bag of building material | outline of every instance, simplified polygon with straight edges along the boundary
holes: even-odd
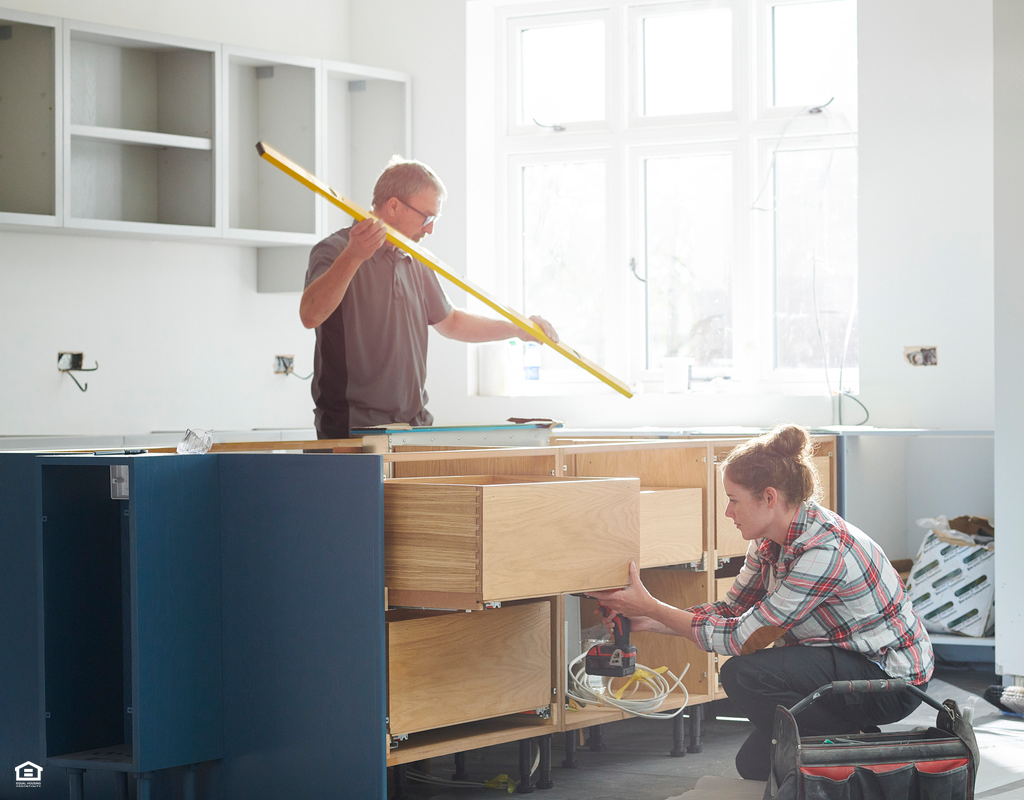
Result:
[[[974,517],[959,517],[952,520],[941,517],[918,520],[917,524],[929,530],[915,558],[907,587],[914,607],[929,632],[979,636],[990,635],[994,628],[994,530],[986,519]]]

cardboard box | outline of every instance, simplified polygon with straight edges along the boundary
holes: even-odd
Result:
[[[908,590],[914,607],[929,632],[981,636],[985,635],[994,619],[994,548],[992,544],[969,544],[943,532],[932,530],[926,535],[911,569]]]

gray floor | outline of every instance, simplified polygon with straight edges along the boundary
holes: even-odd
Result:
[[[734,754],[751,729],[749,722],[723,719],[704,719],[701,752],[671,758],[672,732],[670,721],[633,719],[602,726],[603,752],[592,752],[586,747],[576,747],[577,768],[563,769],[564,741],[562,733],[555,736],[552,751],[552,788],[533,792],[542,800],[565,800],[576,797],[591,800],[668,800],[695,789],[685,800],[700,800],[705,797],[761,797],[763,784],[743,786],[734,767]],[[1024,741],[1024,720],[1002,717],[979,697],[988,685],[1000,682],[989,663],[962,664],[950,663],[938,665],[933,685],[937,692],[957,696],[958,701],[976,704],[976,726],[990,727],[1008,721],[1020,729],[1020,739],[1001,731],[979,736],[983,759],[995,757],[996,765],[1002,761],[999,755],[1009,747],[1014,752]],[[482,782],[503,774],[519,779],[519,746],[515,743],[468,752],[465,759],[469,781]],[[500,797],[506,792],[477,786],[440,786],[411,781],[401,796],[414,800],[471,800]],[[979,772],[978,797],[1024,798],[1024,780],[1017,786],[1013,767],[992,766]],[[454,771],[454,757],[445,757],[420,766],[436,778],[450,779]],[[933,725],[934,713],[917,712],[907,722]],[[718,707],[725,714],[728,708]]]

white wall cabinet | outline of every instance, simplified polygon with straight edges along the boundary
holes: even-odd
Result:
[[[314,244],[320,231],[317,221],[317,200],[312,192],[258,157],[255,148],[256,141],[265,141],[313,173],[319,171],[317,128],[320,110],[317,100],[321,71],[320,63],[310,59],[288,59],[270,54],[224,47],[224,57],[227,68],[227,108],[230,153],[227,163],[227,237],[256,243]]]
[[[215,238],[259,247],[260,291],[299,291],[310,246],[331,231],[347,223],[344,214],[257,156],[255,143],[263,140],[331,184],[338,192],[368,205],[375,177],[393,153],[411,155],[409,77],[403,73],[259,51],[0,9],[0,230],[29,230],[41,227],[131,235],[209,240]]]
[[[371,206],[373,188],[379,174],[394,154],[409,156],[411,149],[411,96],[409,76],[399,72],[330,61],[323,63],[317,106],[323,111],[318,122],[320,139],[323,143],[315,172],[337,192],[367,209]],[[309,247],[261,247],[258,253],[258,292],[301,291],[308,262]],[[319,231],[324,235],[351,224],[352,218],[332,204],[317,197]],[[303,162],[268,135],[267,141],[299,163]]]
[[[65,169],[64,218],[67,227],[117,231],[163,232],[169,227],[173,232],[197,236],[217,236],[216,193],[218,46],[67,21],[64,30],[64,50],[67,72],[64,87],[64,106],[68,111],[64,134]]]
[[[61,20],[22,12],[0,10],[0,225],[58,226],[61,221],[61,207],[57,200],[61,193],[62,169],[62,76]]]

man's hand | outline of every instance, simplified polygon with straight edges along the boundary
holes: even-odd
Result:
[[[306,328],[316,328],[329,318],[341,303],[355,274],[362,264],[382,246],[386,239],[386,229],[383,222],[375,218],[368,217],[351,227],[348,244],[335,259],[329,269],[306,287],[301,298],[299,311],[301,321]]]
[[[386,242],[386,229],[384,223],[378,219],[372,217],[368,217],[353,226],[349,235],[349,240],[345,250],[346,254],[351,256],[355,263],[360,264],[370,258]]]
[[[557,343],[559,340],[557,333],[551,324],[543,318],[535,315],[529,319],[539,326],[544,334],[553,341]],[[529,342],[536,342],[539,340],[522,329],[518,329],[517,335],[521,340]]]

